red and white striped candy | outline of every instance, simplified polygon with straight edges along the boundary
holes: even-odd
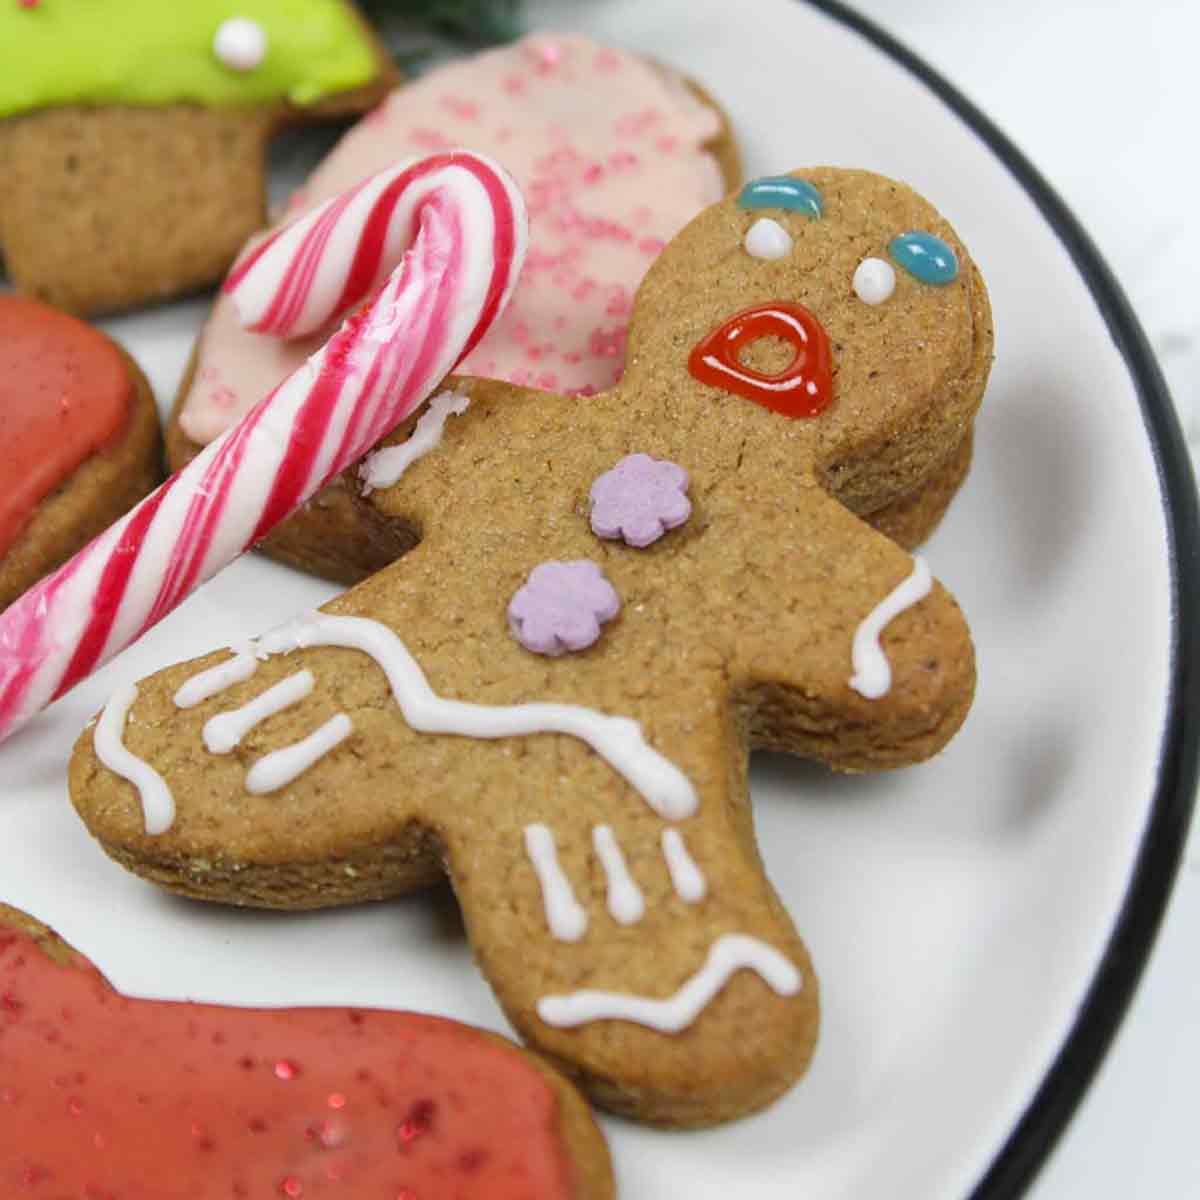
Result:
[[[300,286],[299,310],[320,324],[366,295],[378,276],[395,267],[373,302],[350,317],[319,351],[228,431],[106,532],[0,614],[0,739],[164,617],[193,590],[261,538],[414,409],[473,347],[507,303],[519,274],[528,239],[524,201],[510,177],[486,157],[460,151],[438,154],[373,178],[386,180],[369,209],[355,209],[364,266],[325,303],[323,317],[293,270],[296,263],[273,252],[293,231],[289,226],[262,244],[237,272],[265,292],[290,296]],[[322,274],[311,244],[300,238],[305,266],[300,280]],[[403,236],[375,237],[378,223],[400,226]],[[338,221],[349,220],[352,205],[345,205]],[[331,253],[335,242],[326,236],[321,244]],[[335,245],[345,247],[343,227]],[[313,227],[311,216],[297,225]]]

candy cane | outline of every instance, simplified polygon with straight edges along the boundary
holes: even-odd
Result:
[[[373,302],[347,319],[329,341],[240,421],[117,523],[0,614],[0,740],[148,629],[201,584],[262,537],[412,411],[474,346],[506,304],[517,281],[527,242],[525,205],[511,177],[482,155],[455,150],[386,171],[262,242],[235,271],[228,286],[243,297],[282,296],[290,318],[272,326],[298,332],[311,320],[318,327],[366,295],[385,271],[394,268]],[[324,263],[324,256],[341,254],[349,244],[356,248],[340,286],[326,286],[339,269]]]

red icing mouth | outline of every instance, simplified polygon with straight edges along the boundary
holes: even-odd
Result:
[[[828,337],[818,319],[805,306],[789,301],[774,301],[745,309],[732,316],[694,347],[688,359],[689,372],[699,381],[742,396],[789,417],[813,417],[828,407],[832,398],[832,356]],[[767,335],[781,338],[792,346],[796,356],[780,373],[766,374],[748,367],[738,358],[743,347]]]
[[[67,1196],[114,1200],[229,1200],[276,1197],[330,1200],[372,1197],[565,1200],[575,1194],[573,1171],[560,1139],[558,1100],[544,1078],[515,1048],[455,1022],[416,1014],[338,1009],[259,1010],[122,998],[85,959],[66,967],[50,960],[30,936],[0,928],[0,1196],[49,1200]]]

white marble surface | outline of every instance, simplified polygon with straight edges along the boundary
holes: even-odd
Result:
[[[1160,359],[1196,460],[1200,441],[1200,223],[1193,214],[1200,183],[1196,128],[1200,105],[1196,50],[1200,42],[1200,6],[1193,0],[1011,0],[1003,5],[974,0],[857,0],[857,8],[924,57],[993,119],[1040,169],[1088,230],[1127,293]],[[1200,1195],[1200,1143],[1194,1128],[1200,1095],[1200,842],[1193,835],[1153,957],[1112,1051],[1065,1137],[1031,1191],[1032,1200],[1120,1200]]]

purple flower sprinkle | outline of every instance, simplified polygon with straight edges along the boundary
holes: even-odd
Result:
[[[689,482],[688,471],[672,462],[654,459],[643,452],[627,456],[593,482],[590,493],[592,503],[591,528],[599,537],[609,539],[622,538],[629,545],[641,548],[649,545],[661,537],[666,530],[683,524],[691,513],[691,504],[686,494]]]
[[[509,626],[517,640],[526,648],[534,652],[554,656],[587,648],[599,638],[601,624],[615,617],[621,605],[618,594],[595,563],[588,560],[543,562],[532,570],[527,581],[514,595],[508,607]]]

